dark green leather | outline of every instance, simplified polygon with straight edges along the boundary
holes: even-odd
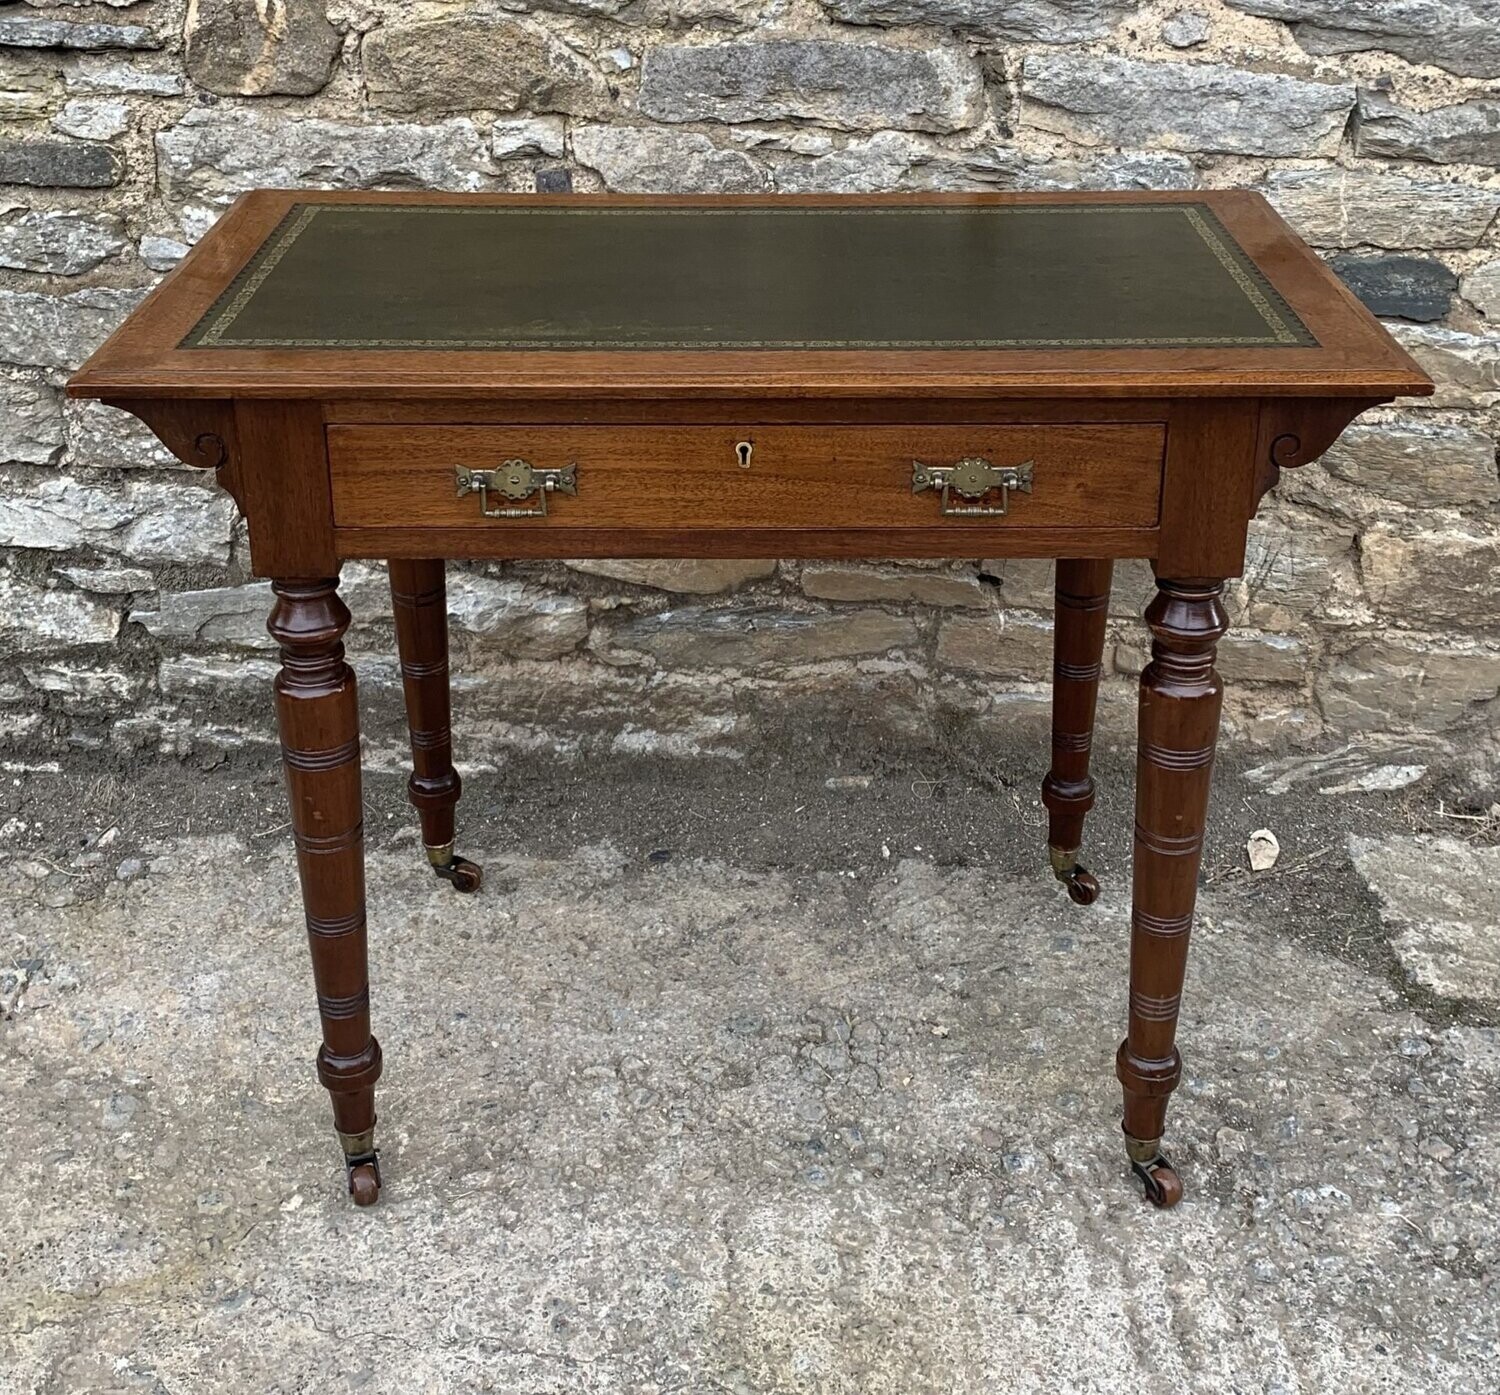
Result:
[[[414,349],[1011,348],[1306,346],[1317,343],[1205,205],[1192,203],[895,207],[612,208],[560,202],[543,207],[299,203],[183,343],[185,347],[409,348]]]

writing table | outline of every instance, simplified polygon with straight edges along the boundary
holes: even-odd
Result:
[[[243,197],[68,383],[71,396],[99,399],[139,416],[182,461],[214,470],[247,519],[253,572],[272,579],[271,633],[281,648],[276,703],[323,1040],[317,1059],[357,1204],[378,1199],[374,1093],[382,1058],[369,1018],[357,690],[340,641],[351,618],[337,591],[343,559],[388,559],[412,748],[411,793],[432,867],[462,892],[480,888],[480,869],[455,854],[444,559],[711,557],[1044,557],[1057,559],[1052,765],[1043,785],[1052,870],[1083,905],[1100,890],[1078,858],[1093,796],[1089,760],[1113,559],[1150,558],[1158,589],[1146,612],[1152,658],[1141,677],[1127,1035],[1117,1055],[1127,1156],[1152,1202],[1170,1207],[1183,1189],[1161,1146],[1168,1098],[1182,1074],[1175,1037],[1222,694],[1214,647],[1227,628],[1222,584],[1242,572],[1248,523],[1280,470],[1318,457],[1362,409],[1433,385],[1261,198],[1249,192],[815,197],[533,197],[259,191]]]

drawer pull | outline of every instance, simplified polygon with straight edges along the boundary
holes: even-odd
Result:
[[[457,496],[478,493],[482,516],[493,518],[526,518],[547,516],[547,494],[557,492],[577,496],[577,463],[559,469],[534,467],[523,458],[506,459],[497,469],[473,470],[463,467],[455,467]],[[490,490],[505,498],[519,502],[536,494],[536,503],[530,507],[490,506]]]
[[[1032,493],[1034,462],[1030,460],[1014,466],[996,466],[982,457],[965,457],[952,466],[929,466],[913,460],[912,493],[917,494],[929,489],[938,489],[941,495],[941,513],[948,517],[1005,516],[1008,512],[1010,491]],[[956,494],[964,498],[977,500],[994,490],[1001,492],[998,506],[952,504],[950,496]]]

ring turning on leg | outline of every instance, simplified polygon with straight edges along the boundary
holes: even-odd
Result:
[[[409,800],[418,811],[426,853],[434,872],[461,892],[476,892],[483,878],[479,866],[454,854],[455,810],[463,786],[452,761],[445,566],[441,560],[392,560],[389,573],[414,769],[408,784]]]
[[[275,682],[277,715],[323,1042],[316,1061],[319,1080],[330,1093],[336,1130],[344,1146],[350,1190],[358,1204],[369,1205],[379,1197],[380,1177],[374,1158],[374,1091],[382,1066],[380,1047],[370,1029],[360,756],[356,685],[341,642],[351,616],[337,594],[337,579],[272,581],[275,602],[267,628],[280,647],[281,668]]]
[[[1182,1195],[1181,1181],[1161,1151],[1168,1099],[1181,1077],[1182,1064],[1175,1040],[1203,842],[1222,693],[1214,664],[1216,645],[1229,624],[1220,600],[1221,580],[1158,580],[1158,592],[1145,613],[1152,636],[1151,659],[1141,677],[1140,692],[1128,1031],[1117,1055],[1117,1073],[1124,1090],[1124,1130],[1131,1164],[1156,1206],[1172,1206]]]
[[[1051,769],[1043,783],[1042,798],[1049,815],[1049,858],[1053,872],[1076,904],[1089,905],[1099,896],[1099,883],[1079,861],[1085,817],[1094,804],[1095,791],[1089,768],[1113,566],[1109,560],[1062,559],[1057,562],[1055,619]]]

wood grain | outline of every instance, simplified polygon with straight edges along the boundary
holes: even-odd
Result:
[[[703,531],[792,528],[934,528],[947,535],[1011,525],[1044,528],[1102,526],[1144,528],[1157,524],[1165,428],[1159,424],[1114,425],[855,427],[405,427],[331,426],[327,432],[334,515],[338,527],[381,527],[398,518],[407,527],[459,528],[506,535],[567,530],[676,528]],[[942,466],[976,454],[998,466],[1034,462],[1033,491],[1010,494],[1006,518],[944,517],[937,492],[912,493],[913,461]],[[546,469],[577,465],[577,496],[551,495],[546,518],[492,519],[483,516],[477,495],[456,495],[454,468],[491,469],[514,456]],[[998,493],[977,501],[954,498],[955,504],[996,506]],[[748,466],[736,454],[741,441],[752,447]]]

